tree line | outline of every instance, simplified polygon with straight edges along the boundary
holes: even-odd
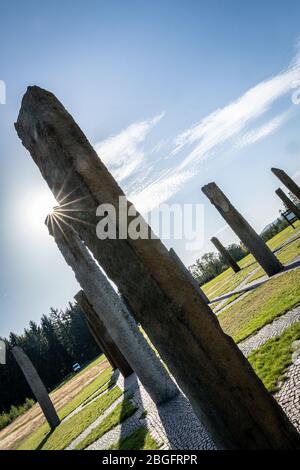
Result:
[[[50,309],[50,314],[42,316],[40,324],[30,321],[28,326],[20,336],[10,332],[9,339],[2,338],[6,344],[6,365],[0,365],[0,412],[7,412],[12,405],[18,406],[24,403],[27,398],[34,398],[32,393],[22,373],[11,352],[12,346],[20,346],[32,361],[47,389],[52,390],[72,372],[72,365],[76,362],[84,364],[95,358],[100,352],[89,330],[79,305],[70,303],[65,310]]]

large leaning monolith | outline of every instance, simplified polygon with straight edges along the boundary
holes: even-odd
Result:
[[[213,182],[202,187],[202,191],[208,198],[246,247],[269,276],[279,273],[283,268],[280,262],[260,237],[240,213],[235,208],[216,184]]]
[[[95,340],[99,347],[105,355],[113,368],[117,368],[125,378],[132,374],[133,370],[126,359],[113,340],[108,330],[103,322],[92,306],[83,290],[80,290],[74,297],[77,302],[84,313],[87,324]]]
[[[200,297],[196,289],[179,268],[159,239],[105,238],[100,240],[96,235],[96,226],[99,220],[95,215],[97,207],[103,203],[110,203],[119,215],[119,196],[125,196],[80,129],[54,95],[37,87],[29,87],[24,97],[16,126],[17,132],[24,145],[29,151],[63,210],[67,208],[74,210],[65,214],[89,249],[129,304],[136,319],[143,327],[192,405],[196,413],[213,438],[218,448],[247,449],[287,449],[300,447],[300,440],[298,434],[274,399],[267,391],[231,338],[224,334],[214,314]],[[116,233],[121,228],[117,217]],[[133,207],[128,201],[128,205],[134,211]],[[131,223],[133,216],[126,223]]]
[[[294,180],[286,173],[282,170],[277,168],[271,168],[271,170],[276,177],[288,188],[290,192],[296,196],[299,200],[300,202],[300,188]]]
[[[237,263],[226,248],[223,245],[219,240],[218,238],[212,236],[211,241],[213,244],[217,249],[227,264],[232,268],[235,273],[239,272],[241,269]]]
[[[280,188],[278,188],[275,192],[276,194],[282,201],[286,206],[289,209],[293,212],[298,219],[299,221],[300,219],[300,209]]]
[[[180,392],[160,360],[150,346],[141,332],[136,322],[122,301],[96,263],[74,230],[64,218],[59,211],[55,211],[46,221],[50,233],[54,238],[56,243],[67,263],[72,269],[88,300],[114,342],[118,347],[155,403],[162,403],[174,397]]]
[[[12,348],[12,353],[21,369],[28,383],[46,418],[51,429],[53,429],[60,424],[60,420],[58,416],[46,389],[37,372],[31,361],[25,353],[22,348],[16,346]]]

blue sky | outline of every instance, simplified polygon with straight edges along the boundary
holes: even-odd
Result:
[[[163,202],[204,204],[204,246],[196,252],[186,252],[184,243],[176,240],[165,244],[175,248],[186,264],[191,264],[197,256],[212,249],[208,239],[217,232],[225,244],[236,240],[231,231],[225,228],[223,221],[201,192],[201,185],[215,180],[258,231],[276,216],[281,205],[273,193],[279,184],[270,172],[270,166],[282,167],[299,181],[300,158],[299,115],[300,106],[292,103],[293,86],[300,80],[299,37],[300,5],[298,1],[163,1],[91,1],[1,1],[0,51],[1,55],[0,77],[7,85],[6,105],[0,105],[1,211],[1,239],[0,336],[7,335],[9,331],[20,332],[30,319],[37,320],[52,307],[64,308],[78,290],[75,280],[43,225],[44,209],[52,203],[50,193],[38,170],[17,137],[13,125],[18,113],[22,96],[28,85],[36,84],[54,92],[74,117],[129,196],[144,213]]]

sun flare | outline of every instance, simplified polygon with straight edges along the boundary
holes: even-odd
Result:
[[[22,220],[26,225],[30,231],[39,231],[43,229],[45,220],[48,214],[52,213],[54,207],[57,206],[57,202],[51,192],[46,186],[41,188],[37,188],[31,191],[24,195],[21,201],[20,208],[20,213]]]

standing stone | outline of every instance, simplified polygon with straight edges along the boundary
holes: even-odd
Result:
[[[239,272],[241,269],[237,263],[226,248],[223,245],[216,237],[213,237],[212,236],[211,241],[231,268],[232,268],[235,273]]]
[[[194,278],[190,272],[178,256],[176,252],[171,248],[169,251],[171,257],[176,263],[179,268],[182,272],[190,281],[198,292],[203,301],[207,304],[209,303],[209,300],[203,291],[200,287],[198,283]]]
[[[22,348],[16,346],[12,348],[12,352],[26,379],[34,395],[40,406],[51,429],[56,428],[60,423],[60,421],[52,402],[43,383],[40,378],[36,370],[28,356],[25,353]]]
[[[100,348],[104,353],[111,364],[113,368],[117,368],[125,378],[132,374],[133,370],[126,359],[112,339],[105,325],[101,319],[97,314],[85,295],[84,291],[80,290],[74,297],[77,302],[85,314],[86,320],[91,332]]]
[[[290,192],[296,196],[299,200],[300,202],[300,188],[295,181],[282,170],[277,168],[271,168],[271,170],[280,181],[288,188]]]
[[[118,347],[155,403],[162,403],[176,396],[179,391],[161,362],[144,337],[134,319],[92,257],[72,227],[62,219],[58,219],[56,210],[53,215],[48,217],[46,223],[50,232],[67,263],[73,270],[76,278],[84,291],[89,302],[111,337],[113,341]],[[86,312],[88,309],[85,303]]]
[[[300,208],[296,206],[292,200],[279,188],[274,192],[277,194],[277,195],[283,202],[295,215],[298,219],[299,221],[300,219]]]
[[[119,215],[119,196],[125,196],[80,129],[55,96],[37,87],[30,87],[24,97],[16,126],[16,130],[24,145],[29,151],[63,210],[72,208],[73,212],[65,212],[65,215],[109,277],[117,286],[119,291],[130,305],[136,319],[142,326],[194,408],[196,414],[210,433],[217,447],[231,449],[291,449],[299,447],[300,441],[298,434],[274,399],[267,391],[231,338],[224,334],[215,315],[200,297],[194,286],[182,273],[166,248],[159,239],[106,238],[101,240],[96,236],[96,226],[99,220],[95,214],[99,204],[110,203]],[[117,217],[117,231],[121,228]],[[135,208],[127,201],[128,207]],[[126,223],[133,221],[131,216]]]
[[[235,208],[216,184],[213,181],[202,188],[203,193],[204,193],[243,243],[261,266],[269,276],[279,273],[283,268],[280,262],[264,242],[261,238],[244,218]]]

